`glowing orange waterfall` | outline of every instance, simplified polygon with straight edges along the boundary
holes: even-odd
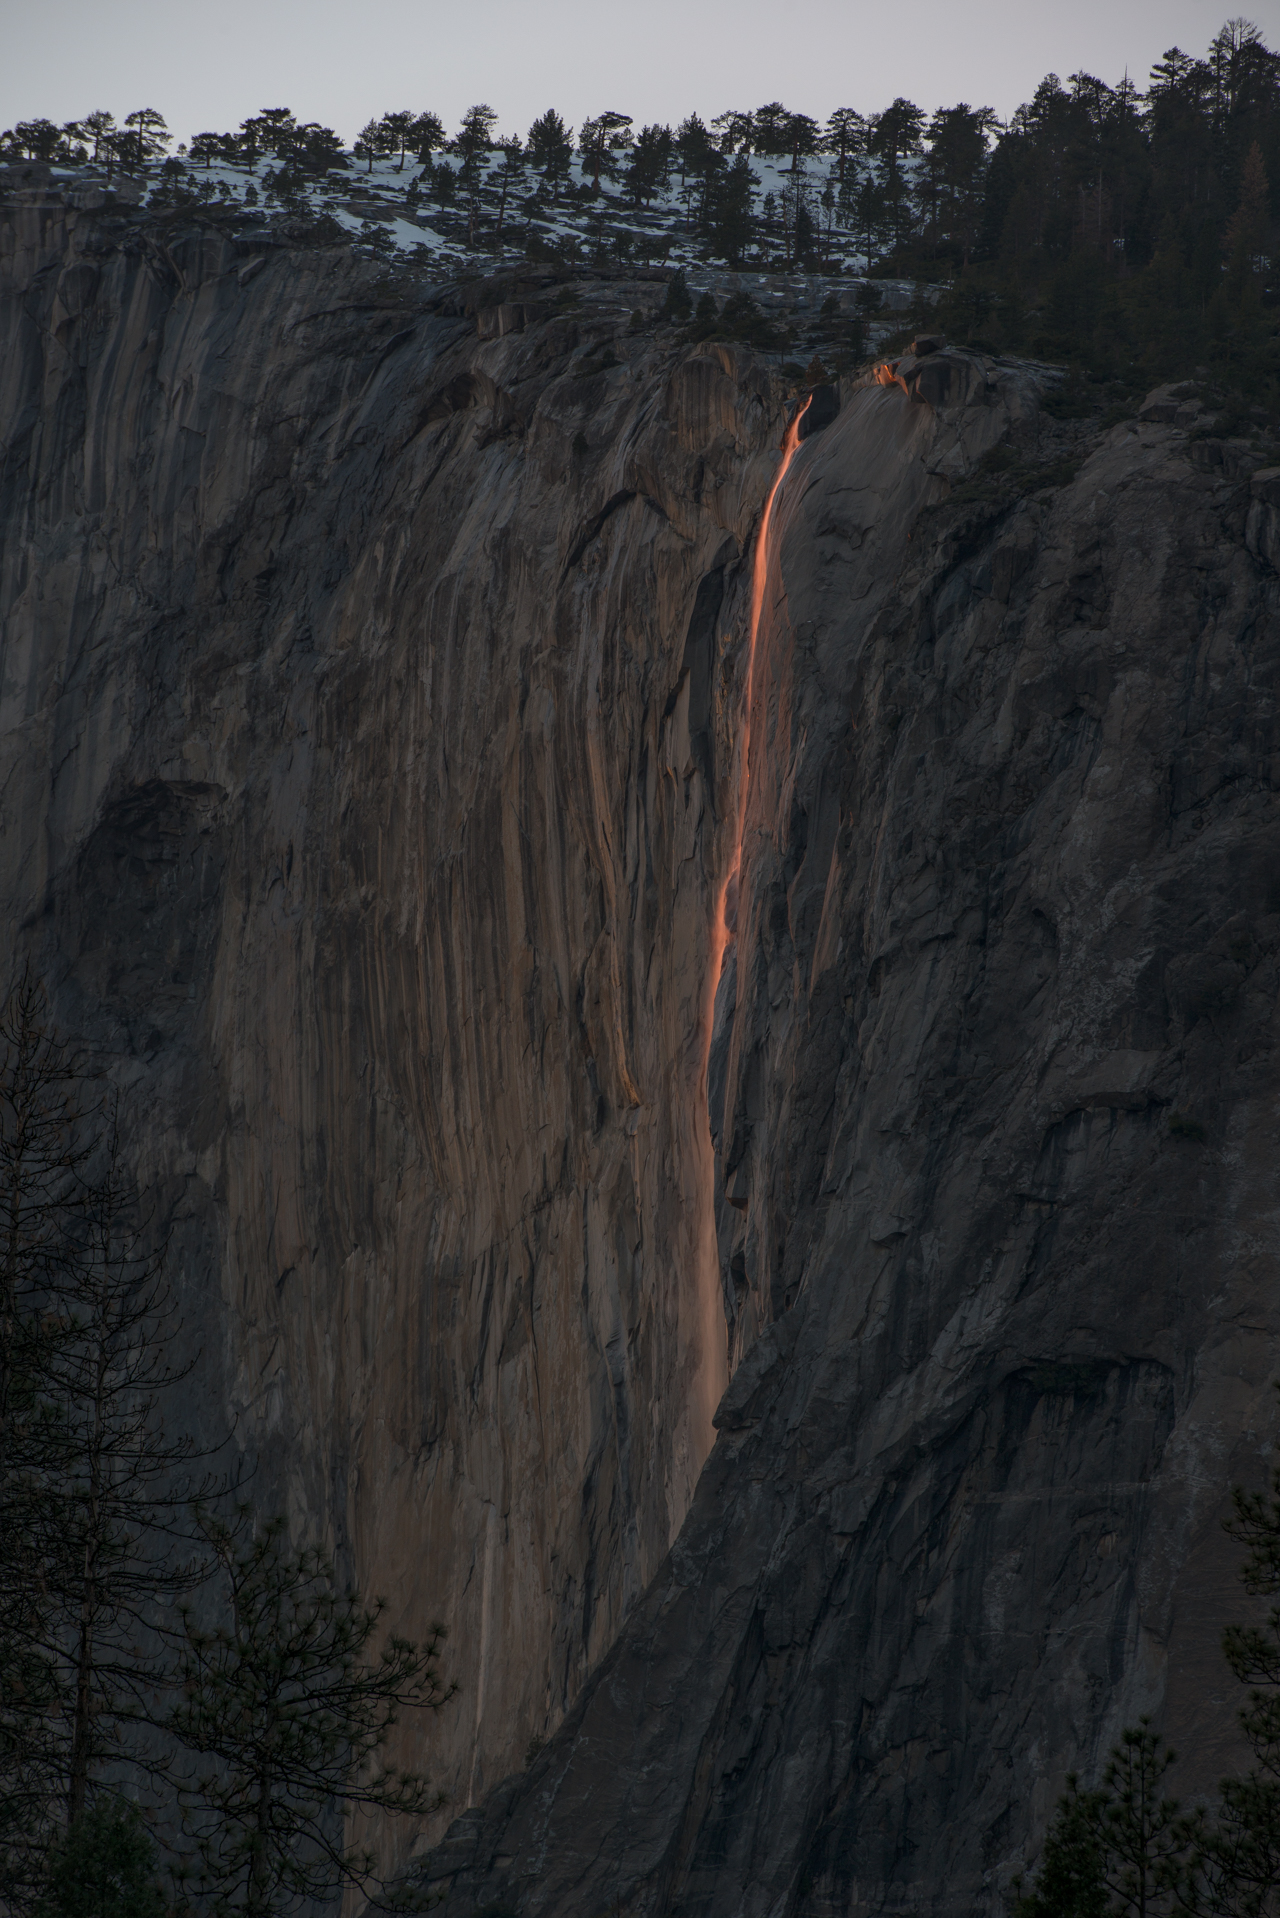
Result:
[[[707,1083],[716,996],[729,940],[736,928],[738,890],[749,783],[750,734],[756,653],[768,571],[770,529],[777,494],[800,443],[800,424],[808,405],[807,399],[789,426],[784,439],[782,459],[765,502],[753,560],[750,619],[732,849],[727,875],[718,891],[712,927],[700,1093],[700,1121],[695,1135],[698,1162],[697,1181],[704,1199],[699,1225],[696,1347],[699,1356],[690,1405],[691,1449],[696,1455],[695,1477],[715,1441],[712,1417],[729,1380],[730,1363],[713,1198],[715,1175],[707,1096]]]
[[[719,891],[712,928],[709,971],[710,983],[707,1017],[707,1053],[709,1057],[716,994],[721,977],[728,944],[736,929],[739,883],[749,779],[750,734],[756,654],[769,562],[769,534],[776,497],[800,444],[801,423],[812,400],[806,399],[787,428],[783,443],[782,458],[764,506],[753,559],[748,648],[732,854],[725,879]]]

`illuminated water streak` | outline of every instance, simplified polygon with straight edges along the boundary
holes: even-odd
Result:
[[[783,443],[782,458],[764,506],[753,559],[748,646],[739,748],[733,850],[724,881],[718,889],[711,932],[702,1063],[699,1087],[700,1121],[694,1132],[697,1183],[704,1197],[698,1228],[698,1272],[695,1380],[690,1399],[692,1446],[699,1468],[716,1438],[711,1418],[728,1383],[730,1355],[723,1298],[714,1200],[715,1168],[707,1100],[709,1063],[716,999],[728,944],[736,928],[738,891],[750,773],[750,737],[756,654],[768,572],[771,523],[778,493],[800,443],[801,421],[810,402],[806,400],[788,427]]]
[[[800,444],[802,421],[812,400],[807,398],[788,427],[784,437],[781,462],[765,502],[753,559],[749,630],[734,828],[735,837],[732,856],[717,898],[711,936],[706,1036],[706,1051],[709,1058],[715,1002],[728,944],[736,929],[741,862],[750,771],[751,722],[757,647],[769,562],[769,540],[773,510],[778,493]]]

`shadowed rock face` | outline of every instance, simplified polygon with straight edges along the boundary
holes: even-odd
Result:
[[[559,1719],[665,1554],[691,1498],[727,1374],[705,1099],[706,948],[722,786],[730,791],[718,634],[771,459],[768,383],[723,355],[690,363],[620,340],[633,363],[583,376],[581,348],[616,327],[591,313],[480,341],[475,316],[424,310],[359,263],[83,213],[32,197],[4,208],[0,398],[3,660],[0,879],[4,923],[50,979],[57,1012],[120,1087],[141,1176],[174,1226],[191,1344],[204,1346],[202,1431],[235,1435],[259,1463],[256,1497],[329,1540],[404,1632],[447,1620],[456,1702],[405,1741],[459,1803],[505,1774]]]
[[[530,1770],[460,1822],[424,1871],[451,1889],[450,1914],[505,1900],[523,1912],[750,1913],[1000,1909],[999,1891],[1035,1844],[1068,1767],[1092,1768],[1123,1724],[1153,1710],[1185,1753],[1181,1789],[1210,1787],[1231,1760],[1235,1703],[1216,1645],[1240,1603],[1221,1523],[1230,1479],[1257,1479],[1272,1413],[1277,1322],[1275,1125],[1280,846],[1274,697],[1280,585],[1251,526],[1269,479],[1251,485],[1237,454],[1155,423],[1081,437],[1076,478],[1040,492],[978,485],[950,504],[934,474],[962,475],[1001,436],[1048,451],[1028,375],[941,355],[949,402],[935,409],[889,384],[860,391],[798,457],[779,500],[772,597],[759,663],[737,952],[721,988],[711,1082],[723,1271],[744,1357],[716,1418],[721,1433],[674,1551],[567,1724]]]
[[[258,1455],[262,1494],[329,1538],[406,1631],[446,1617],[460,1696],[427,1733],[433,1773],[469,1809],[420,1869],[447,1892],[450,1918],[499,1903],[531,1914],[984,1911],[1042,1828],[1060,1780],[1144,1709],[1194,1745],[1187,1790],[1227,1762],[1233,1706],[1214,1649],[1234,1588],[1218,1525],[1229,1479],[1259,1473],[1277,1331],[1274,1034],[1280,919],[1273,477],[1250,478],[1242,448],[1189,441],[1174,417],[1093,433],[1044,420],[1036,371],[938,351],[856,391],[802,445],[778,498],[755,677],[738,927],[709,1022],[711,902],[732,858],[750,544],[780,434],[782,399],[750,356],[628,338],[602,306],[558,317],[497,295],[480,315],[385,286],[372,266],[81,212],[33,196],[0,210],[1,884],[6,920],[122,1092],[142,1175],[173,1222],[192,1339],[206,1346],[201,1420]],[[962,482],[1002,437],[1058,483]],[[526,1743],[564,1720],[521,1774]]]

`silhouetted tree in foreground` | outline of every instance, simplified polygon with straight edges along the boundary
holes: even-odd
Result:
[[[166,1902],[158,1871],[157,1850],[135,1806],[105,1795],[93,1808],[81,1815],[51,1849],[34,1918],[165,1918]]]
[[[1040,1866],[1030,1886],[1015,1885],[1014,1918],[1108,1918],[1123,1913],[1139,1918],[1273,1918],[1280,1909],[1280,1606],[1273,1606],[1263,1624],[1227,1628],[1223,1651],[1234,1676],[1250,1689],[1239,1720],[1254,1760],[1247,1773],[1221,1781],[1216,1804],[1187,1811],[1162,1792],[1162,1779],[1175,1756],[1143,1720],[1113,1748],[1100,1787],[1084,1791],[1073,1775],[1046,1838]],[[1247,1592],[1256,1595],[1280,1597],[1280,1467],[1267,1493],[1234,1492],[1228,1533],[1249,1548],[1240,1573]]]
[[[1239,1719],[1255,1761],[1246,1774],[1222,1781],[1218,1816],[1204,1843],[1204,1872],[1211,1909],[1237,1911],[1254,1918],[1280,1909],[1280,1608],[1272,1606],[1263,1625],[1228,1627],[1222,1649],[1235,1676],[1250,1689]],[[1280,1470],[1276,1470],[1269,1493],[1234,1492],[1229,1533],[1249,1549],[1240,1573],[1247,1592],[1274,1598],[1280,1594]]]
[[[443,1802],[422,1776],[386,1765],[383,1749],[403,1707],[438,1707],[452,1694],[439,1675],[440,1626],[422,1647],[392,1634],[374,1660],[369,1653],[385,1608],[381,1600],[368,1607],[354,1589],[338,1590],[332,1563],[317,1551],[291,1552],[280,1520],[253,1529],[252,1515],[245,1509],[233,1525],[204,1513],[202,1525],[219,1569],[220,1622],[201,1626],[193,1608],[184,1608],[186,1647],[178,1672],[180,1696],[170,1722],[176,1737],[201,1760],[197,1780],[185,1795],[186,1827],[191,1843],[183,1871],[185,1887],[202,1911],[262,1918],[351,1884],[373,1893],[374,1854],[344,1841],[344,1814],[356,1809],[423,1815]]]
[[[166,1278],[167,1247],[148,1250],[136,1195],[123,1165],[115,1102],[107,1110],[100,1166],[87,1194],[87,1228],[62,1293],[62,1334],[51,1371],[51,1394],[61,1425],[60,1546],[45,1644],[65,1691],[66,1809],[72,1823],[85,1811],[91,1779],[115,1762],[138,1757],[137,1729],[149,1718],[148,1700],[166,1677],[166,1649],[155,1616],[205,1577],[188,1515],[192,1497],[209,1497],[216,1488],[207,1475],[193,1485],[188,1470],[200,1454],[189,1434],[173,1435],[166,1417],[172,1394],[195,1370],[173,1358],[180,1317]]]
[[[1031,1891],[1016,1898],[1015,1918],[1099,1918],[1108,1913],[1132,1913],[1147,1918],[1170,1909],[1188,1888],[1198,1827],[1161,1788],[1163,1777],[1175,1756],[1150,1729],[1145,1717],[1137,1728],[1127,1729],[1110,1755],[1100,1788],[1085,1791],[1073,1775],[1046,1841],[1040,1868]]]
[[[442,1627],[421,1646],[384,1631],[384,1605],[338,1583],[324,1553],[289,1548],[282,1520],[258,1520],[246,1505],[224,1519],[235,1475],[211,1475],[177,1415],[174,1388],[193,1378],[199,1359],[180,1359],[182,1320],[167,1280],[168,1246],[129,1178],[116,1102],[102,1097],[76,1051],[53,1029],[41,983],[26,971],[0,1010],[0,1911],[7,1918],[156,1918],[175,1908],[162,1880],[202,1913],[283,1914],[349,1883],[380,1899],[372,1851],[348,1841],[347,1820],[362,1812],[423,1813],[440,1802],[421,1776],[385,1763],[385,1744],[404,1707],[439,1707],[452,1692],[438,1672]]]
[[[49,1596],[63,1567],[61,1486],[68,1453],[64,1415],[53,1386],[64,1333],[56,1302],[68,1281],[83,1220],[82,1178],[89,1150],[77,1133],[83,1121],[81,1062],[50,1028],[43,990],[28,970],[19,980],[0,1015],[0,1901],[19,1902],[37,1880],[42,1851],[57,1828],[59,1799],[66,1781],[60,1711],[66,1700],[65,1673],[49,1643]]]
[[[115,1107],[95,1094],[82,1062],[51,1028],[43,989],[28,971],[0,1013],[0,1161],[5,1231],[0,1273],[0,1899],[23,1909],[40,1885],[49,1848],[70,1841],[103,1774],[125,1766],[139,1783],[164,1771],[149,1731],[154,1695],[167,1676],[163,1618],[177,1595],[202,1581],[188,1502],[219,1489],[208,1473],[193,1482],[188,1469],[199,1455],[192,1440],[165,1428],[165,1396],[194,1369],[171,1361],[179,1322],[164,1273],[165,1247],[149,1248],[136,1194],[124,1170]]]

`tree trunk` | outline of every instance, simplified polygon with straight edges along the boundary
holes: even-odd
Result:
[[[68,1822],[72,1824],[85,1810],[89,1770],[92,1703],[93,1606],[86,1582],[86,1592],[82,1602],[77,1652],[77,1668],[68,1794]]]
[[[17,1160],[12,1167],[8,1200],[8,1226],[3,1273],[0,1277],[0,1475],[4,1471],[13,1380],[13,1357],[16,1328],[17,1273],[20,1227],[21,1161]]]
[[[259,1774],[257,1796],[255,1841],[251,1859],[249,1881],[245,1905],[245,1918],[268,1918],[271,1910],[268,1840],[272,1802],[270,1776],[264,1771]]]
[[[84,1519],[85,1536],[76,1666],[76,1687],[72,1731],[68,1804],[70,1821],[85,1810],[92,1746],[93,1719],[94,1631],[98,1608],[97,1576],[102,1516],[104,1431],[103,1402],[107,1387],[105,1349],[106,1327],[98,1325],[101,1342],[95,1376],[92,1433],[90,1446],[88,1496]]]

